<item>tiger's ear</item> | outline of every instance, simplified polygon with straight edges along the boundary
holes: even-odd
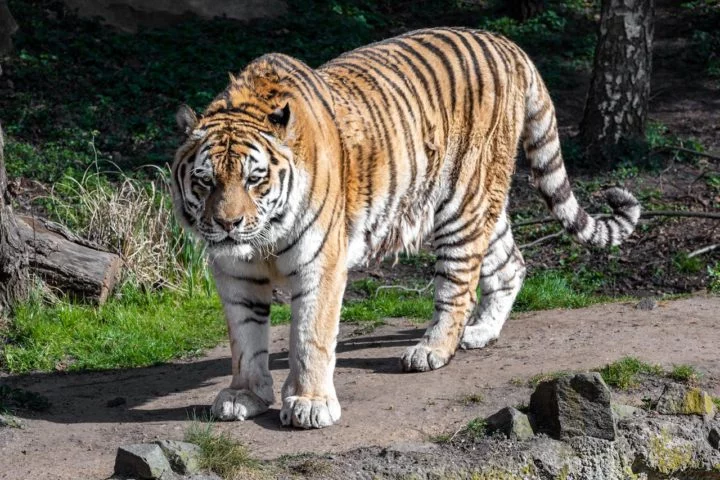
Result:
[[[271,124],[280,126],[286,128],[290,120],[291,113],[288,102],[284,107],[279,107],[272,112],[268,115],[268,119]]]
[[[189,135],[195,128],[198,122],[197,114],[187,105],[183,104],[179,108],[176,114],[176,121],[178,125],[185,135]]]

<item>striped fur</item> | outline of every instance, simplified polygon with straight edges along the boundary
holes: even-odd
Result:
[[[512,238],[506,206],[517,147],[521,140],[531,164],[536,186],[558,220],[579,242],[600,246],[618,244],[632,232],[639,215],[639,205],[627,191],[612,188],[606,197],[614,213],[610,218],[592,219],[580,208],[570,188],[562,160],[553,105],[537,71],[524,52],[508,40],[486,32],[447,28],[420,30],[349,52],[315,70],[288,56],[270,53],[254,61],[211,103],[199,119],[186,107],[177,116],[187,136],[173,163],[173,191],[177,215],[186,227],[204,238],[229,327],[233,361],[233,383],[218,395],[212,410],[220,419],[244,419],[266,410],[274,400],[268,364],[268,317],[273,285],[286,284],[292,291],[292,320],[289,354],[290,373],[282,389],[281,423],[307,428],[328,426],[338,420],[341,412],[332,380],[341,301],[349,267],[404,250],[415,250],[426,236],[432,235],[436,257],[434,317],[422,340],[403,355],[400,362],[405,371],[422,371],[443,367],[458,348],[478,348],[497,338],[525,275],[524,261]],[[475,309],[477,285],[483,289],[482,303]]]

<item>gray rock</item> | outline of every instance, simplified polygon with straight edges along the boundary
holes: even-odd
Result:
[[[635,308],[641,310],[647,311],[654,310],[658,305],[657,301],[654,298],[648,297],[641,299],[636,305]]]
[[[720,427],[712,427],[710,430],[708,437],[708,440],[711,446],[716,449],[720,450]]]
[[[176,472],[185,475],[199,472],[200,468],[200,455],[201,451],[199,446],[191,443],[169,440],[162,440],[156,442],[168,460],[172,469]]]
[[[611,393],[598,372],[592,372],[563,377],[540,383],[531,397],[529,411],[533,414],[537,430],[559,439],[564,440],[578,436],[588,436],[608,440],[614,440],[616,436],[616,428],[610,403]]]
[[[671,415],[697,415],[702,416],[708,419],[712,419],[715,414],[715,407],[711,397],[708,393],[697,388],[675,383],[665,385],[665,388],[658,401],[656,411],[662,414]]]
[[[614,403],[613,401],[611,404],[611,408],[616,420],[623,420],[635,417],[644,415],[646,413],[640,408],[634,407],[629,405]]]
[[[115,473],[121,475],[130,476],[148,480],[159,479],[168,473],[173,473],[170,465],[161,448],[155,444],[134,444],[120,447],[117,452],[115,464]]]
[[[516,440],[527,440],[533,437],[534,434],[527,415],[512,407],[505,407],[486,419],[488,430],[491,433],[499,431],[506,435],[509,439]]]

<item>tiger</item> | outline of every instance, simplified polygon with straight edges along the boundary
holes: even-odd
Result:
[[[184,137],[171,166],[173,203],[179,223],[202,239],[228,326],[233,375],[229,387],[218,392],[210,411],[219,420],[244,420],[266,412],[275,400],[269,365],[269,319],[274,287],[284,287],[291,292],[291,321],[288,353],[289,373],[281,389],[280,424],[300,428],[323,428],[339,422],[341,409],[333,381],[341,306],[349,269],[400,252],[415,252],[426,238],[434,252],[434,314],[422,338],[399,358],[405,372],[424,372],[446,366],[458,349],[480,349],[497,339],[525,277],[525,261],[513,238],[508,210],[508,195],[520,143],[531,166],[531,179],[553,215],[577,242],[600,247],[618,245],[633,232],[640,214],[640,205],[629,191],[614,187],[604,193],[612,215],[593,218],[581,207],[573,194],[562,157],[553,102],[534,64],[522,49],[501,35],[465,28],[433,28],[414,31],[345,53],[315,69],[284,53],[269,53],[250,62],[200,114],[183,104],[175,116]]]

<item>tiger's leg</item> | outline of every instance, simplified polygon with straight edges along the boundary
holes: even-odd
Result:
[[[289,375],[282,389],[283,404],[280,416],[282,425],[304,428],[320,428],[329,426],[338,421],[341,415],[341,408],[336,395],[333,378],[336,359],[335,352],[339,327],[340,310],[347,276],[344,259],[339,257],[337,252],[327,251],[311,264],[303,267],[302,271],[290,277],[289,281],[292,292],[292,319],[289,350]],[[303,249],[311,254],[318,247]]]
[[[459,346],[464,349],[482,348],[492,341],[497,339],[504,324],[509,315],[515,299],[522,285],[526,270],[522,255],[514,241],[507,216],[504,211],[498,220],[482,265],[480,280],[482,294],[481,303],[468,320]]]
[[[472,220],[470,225],[459,234],[453,233],[449,235],[443,231],[453,232],[452,226],[435,232],[435,251],[437,258],[435,266],[435,309],[433,319],[422,339],[418,344],[408,349],[401,358],[401,366],[404,371],[425,371],[437,369],[447,364],[455,353],[463,328],[476,301],[475,289],[480,273],[483,245],[487,245],[489,234],[479,233],[484,230],[484,219]]]
[[[272,295],[272,286],[265,268],[251,264],[243,267],[243,277],[234,277],[225,273],[215,264],[211,262],[214,278],[223,306],[228,326],[232,357],[232,380],[229,387],[222,390],[217,396],[211,408],[212,415],[221,420],[243,420],[265,412],[274,401],[273,382],[269,369],[269,318]]]

